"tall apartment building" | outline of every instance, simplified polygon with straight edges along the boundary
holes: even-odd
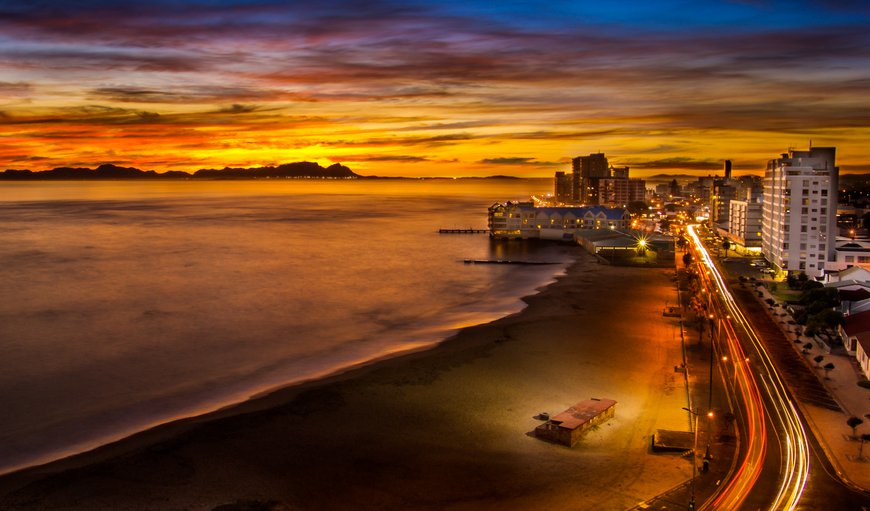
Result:
[[[576,157],[572,161],[572,175],[566,176],[564,172],[555,172],[555,194],[557,202],[590,205],[625,206],[634,201],[644,201],[646,192],[645,181],[641,179],[629,178],[629,167],[611,167],[604,153],[594,153],[587,156]],[[566,190],[570,187],[570,197]]]
[[[779,158],[769,160],[764,179],[764,194],[762,214],[762,254],[772,263],[782,270],[790,272],[805,272],[808,276],[815,277],[824,273],[825,263],[836,261],[835,243],[838,178],[838,168],[835,164],[835,147],[811,147],[806,151],[790,150]]]
[[[610,170],[607,158],[605,157],[604,153],[594,153],[587,156],[577,157],[572,160],[573,182],[573,200],[579,203],[589,205],[595,205],[599,204],[599,195],[600,179],[610,177]]]
[[[636,201],[645,201],[645,180],[634,178],[627,178],[627,169],[624,177],[615,177],[598,179],[598,195],[599,205],[618,206],[626,206],[630,203]]]
[[[749,187],[742,190],[737,199],[731,200],[729,204],[729,225],[728,232],[729,238],[748,249],[760,250],[762,237],[762,203],[758,201],[757,189]]]
[[[572,188],[573,179],[571,175],[566,175],[566,173],[562,171],[555,172],[554,185],[554,193],[556,201],[560,203],[570,203],[573,201],[572,194]]]
[[[730,216],[730,201],[738,199],[739,183],[735,180],[727,178],[723,179],[715,179],[710,198],[710,218],[713,223],[727,230],[728,228]]]

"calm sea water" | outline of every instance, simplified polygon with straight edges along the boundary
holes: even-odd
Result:
[[[78,452],[166,421],[226,406],[275,387],[319,377],[365,361],[439,342],[458,328],[491,320],[522,309],[520,298],[554,278],[577,248],[492,242],[484,235],[438,235],[438,227],[486,227],[486,209],[492,202],[550,191],[550,180],[292,181],[76,182],[0,183],[0,465],[0,472]],[[557,266],[465,265],[464,258],[506,258],[562,262]]]

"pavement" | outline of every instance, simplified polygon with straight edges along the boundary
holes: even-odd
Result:
[[[656,497],[640,503],[630,510],[650,510],[671,511],[691,509],[690,504],[694,499],[696,510],[713,495],[732,469],[738,442],[733,425],[724,418],[728,407],[727,398],[723,393],[717,364],[710,369],[711,342],[709,328],[700,328],[691,321],[694,314],[688,306],[689,291],[680,291],[680,301],[683,318],[681,322],[681,338],[683,347],[685,379],[689,408],[699,415],[695,421],[694,413],[686,412],[687,429],[692,432],[697,423],[697,447],[694,458],[695,464],[695,475]],[[681,454],[690,464],[693,456],[689,452]],[[678,255],[678,270],[683,267],[680,253]],[[710,408],[714,411],[712,420],[706,415]],[[676,454],[657,454],[661,456],[673,456]],[[711,393],[711,376],[713,385]]]
[[[757,297],[760,305],[789,341],[795,353],[801,357],[804,363],[804,374],[813,374],[817,382],[833,397],[840,410],[834,410],[796,391],[798,405],[829,460],[843,479],[855,486],[870,490],[870,445],[862,447],[845,421],[850,417],[859,417],[865,422],[856,428],[857,438],[863,433],[870,433],[870,418],[865,417],[870,411],[870,389],[859,387],[858,382],[861,378],[861,373],[855,357],[840,349],[831,350],[826,344],[816,339],[811,340],[796,333],[797,325],[792,324],[793,319],[779,302],[772,308],[763,303],[769,298],[776,300],[765,287],[759,287],[763,297]],[[827,372],[821,367],[830,362],[834,364],[834,369]],[[824,358],[818,365],[813,359],[821,354]],[[813,347],[807,350],[803,347],[809,340]]]

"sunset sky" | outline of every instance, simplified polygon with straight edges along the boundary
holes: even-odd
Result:
[[[481,175],[551,176],[575,156],[603,150],[614,164],[629,165],[638,177],[667,171],[704,174],[720,170],[724,158],[733,160],[738,173],[761,172],[767,160],[792,147],[835,145],[842,173],[870,171],[870,2],[845,0],[615,1],[552,0],[548,2],[469,0],[414,1],[348,0],[287,1],[269,0],[126,0],[0,1],[0,168],[33,169],[113,163],[160,171],[277,164],[303,160],[346,164],[361,175],[446,176]]]

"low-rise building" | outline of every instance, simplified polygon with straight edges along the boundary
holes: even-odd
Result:
[[[857,340],[856,354],[856,358],[863,374],[865,378],[870,379],[870,334],[867,335],[859,336]]]
[[[601,399],[594,398],[578,403],[548,420],[534,429],[534,433],[537,438],[572,447],[577,443],[585,432],[594,426],[614,417],[616,401],[611,399]]]
[[[537,207],[533,202],[508,202],[493,204],[488,211],[488,225],[492,238],[540,239],[573,241],[575,232],[582,229],[628,229],[631,224],[631,215],[627,209],[598,206],[558,207]]]
[[[860,267],[870,269],[870,240],[864,239],[854,239],[839,237],[836,239],[835,260],[826,264],[826,271],[835,271],[847,269],[853,267]]]
[[[597,256],[602,262],[619,265],[670,267],[675,267],[676,243],[676,238],[670,235],[631,230],[592,229],[579,231],[575,235],[577,242],[592,254]]]

